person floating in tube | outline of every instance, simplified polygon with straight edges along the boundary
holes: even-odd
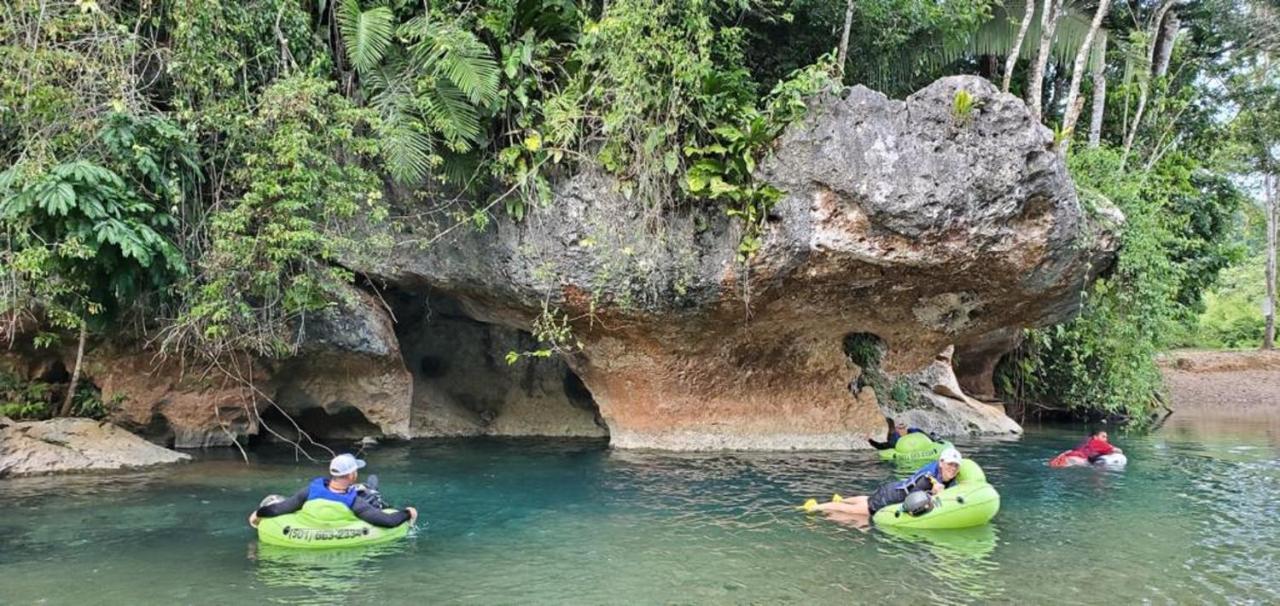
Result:
[[[904,502],[910,494],[919,491],[936,495],[955,484],[963,456],[954,448],[946,448],[940,455],[937,461],[927,464],[906,479],[884,484],[871,494],[851,497],[846,499],[836,495],[828,503],[817,503],[816,499],[809,499],[802,507],[805,512],[820,512],[836,515],[847,515],[859,519],[865,519],[884,507]]]
[[[380,496],[373,490],[362,490],[363,486],[357,484],[358,470],[366,466],[366,462],[350,454],[340,454],[333,458],[329,466],[329,478],[317,477],[307,486],[287,499],[266,501],[249,516],[249,524],[256,528],[260,518],[273,517],[299,511],[308,500],[321,499],[338,502],[347,506],[357,518],[372,525],[385,528],[393,528],[406,522],[413,523],[417,518],[417,511],[413,506],[389,513],[383,510]]]
[[[903,417],[889,420],[889,430],[885,441],[879,441],[872,439],[867,440],[876,450],[885,450],[894,448],[900,438],[905,436],[910,433],[924,433],[924,431],[918,428],[909,426],[907,422]]]
[[[1082,442],[1074,448],[1063,452],[1056,456],[1049,462],[1049,466],[1057,468],[1088,465],[1097,461],[1100,457],[1113,454],[1122,454],[1122,450],[1110,444],[1107,430],[1096,430]]]

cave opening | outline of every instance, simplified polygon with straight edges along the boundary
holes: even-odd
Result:
[[[259,410],[260,429],[253,440],[267,442],[286,441],[303,442],[302,431],[315,440],[347,440],[356,441],[367,436],[382,436],[381,429],[373,423],[360,411],[353,407],[344,407],[332,412],[320,407],[309,407],[286,414],[280,407],[269,405]]]
[[[592,393],[579,376],[558,356],[521,355],[542,349],[536,338],[524,330],[477,318],[461,300],[431,289],[412,292],[390,288],[382,293],[396,317],[396,333],[405,365],[414,378],[410,432],[413,437],[446,436],[481,436],[608,437],[608,431]]]

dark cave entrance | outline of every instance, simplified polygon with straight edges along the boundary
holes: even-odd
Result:
[[[515,363],[508,363],[507,354],[535,351],[541,346],[528,331],[477,320],[460,300],[430,289],[415,293],[394,289],[382,293],[396,315],[396,332],[407,369],[412,373],[414,382],[411,433],[415,436],[485,435],[500,436],[606,437],[608,432],[593,396],[582,380],[560,357],[521,356]]]

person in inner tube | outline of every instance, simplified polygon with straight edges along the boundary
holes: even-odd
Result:
[[[879,441],[872,439],[868,439],[869,443],[878,450],[885,450],[894,448],[900,438],[905,436],[910,433],[924,433],[924,431],[918,428],[909,426],[905,418],[900,417],[895,419],[890,420],[890,427],[885,441]]]
[[[812,499],[803,506],[806,511],[817,511],[832,514],[843,514],[858,517],[866,517],[887,506],[903,502],[911,492],[924,491],[936,495],[946,488],[955,485],[962,457],[956,448],[946,448],[940,455],[937,461],[927,464],[906,479],[882,485],[870,495],[864,495],[843,499],[836,498],[830,502],[818,504]]]
[[[1098,461],[1100,457],[1111,454],[1122,453],[1121,449],[1110,444],[1107,430],[1095,430],[1082,442],[1074,448],[1059,454],[1049,463],[1053,467],[1062,467],[1087,465]]]
[[[368,498],[363,498],[357,487],[358,470],[366,466],[366,462],[350,454],[340,454],[333,458],[329,466],[329,478],[317,477],[308,485],[287,499],[262,505],[249,516],[249,524],[256,528],[260,518],[273,517],[299,511],[307,500],[323,499],[341,503],[349,507],[356,517],[374,526],[389,528],[416,521],[417,511],[413,506],[391,512],[384,511]]]

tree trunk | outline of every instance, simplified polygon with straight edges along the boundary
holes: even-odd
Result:
[[[1100,138],[1106,100],[1105,58],[1107,42],[1107,31],[1101,31],[1095,45],[1097,49],[1098,59],[1093,67],[1092,76],[1093,87],[1091,116],[1088,143],[1088,148],[1097,148],[1100,144]]]
[[[1175,10],[1170,10],[1165,16],[1159,27],[1153,50],[1152,75],[1157,78],[1166,76],[1169,68],[1176,35],[1180,26],[1180,20]]]
[[[999,73],[999,61],[996,55],[983,54],[978,57],[978,71],[980,76],[990,81],[994,79]]]
[[[1066,100],[1066,112],[1062,125],[1062,130],[1066,133],[1068,145],[1080,112],[1079,107],[1076,102],[1089,53],[1093,52],[1093,40],[1097,35],[1103,19],[1108,11],[1110,0],[1100,0],[1089,29],[1077,53],[1073,64],[1072,73]]]
[[[1150,93],[1152,75],[1155,67],[1154,58],[1157,43],[1165,23],[1165,15],[1170,11],[1177,0],[1165,0],[1154,16],[1150,28],[1150,41],[1146,58],[1151,70],[1147,73],[1145,85],[1140,85],[1138,104],[1132,121],[1125,136],[1121,161],[1122,167],[1126,164],[1143,117]]]
[[[1041,20],[1041,33],[1038,51],[1034,62],[1028,76],[1027,99],[1033,117],[1037,120],[1042,120],[1043,94],[1043,81],[1045,69],[1051,53],[1052,42],[1058,20],[1064,0],[1043,0]]]
[[[1276,302],[1276,259],[1277,237],[1277,220],[1280,215],[1277,208],[1280,202],[1277,190],[1280,186],[1280,179],[1275,175],[1268,173],[1264,175],[1264,193],[1266,200],[1267,240],[1266,281],[1265,333],[1264,334],[1263,349],[1268,350],[1274,349]]]
[[[71,415],[75,395],[80,377],[82,364],[87,336],[87,324],[82,319],[80,328],[77,352],[76,358],[69,387],[58,416],[66,417]]]
[[[1018,33],[1006,59],[1002,84],[1001,89],[1004,92],[1009,92],[1013,70],[1020,53],[1021,48],[1035,12],[1035,0],[1025,0],[1025,10]]]
[[[1066,70],[1065,66],[1055,64],[1051,66],[1046,66],[1046,71],[1052,71],[1052,77],[1048,79],[1050,85],[1047,95],[1046,104],[1043,108],[1043,121],[1048,122],[1052,118],[1055,111],[1060,105],[1063,99],[1067,83]]]
[[[840,43],[838,57],[838,74],[842,83],[845,71],[850,34],[854,9],[854,0],[847,0],[843,28]]]

